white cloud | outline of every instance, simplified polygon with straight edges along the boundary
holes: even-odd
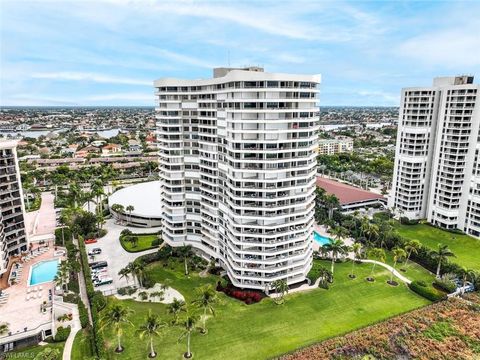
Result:
[[[32,74],[31,78],[42,79],[58,80],[67,81],[83,81],[99,83],[116,84],[134,85],[147,86],[152,86],[153,82],[149,80],[143,80],[131,78],[111,76],[101,74],[84,72],[46,72],[42,73],[36,73]]]
[[[446,67],[454,68],[480,65],[480,23],[477,29],[460,28],[442,31],[437,31],[414,37],[402,43],[396,52],[401,56],[405,56],[430,65],[443,65]]]
[[[362,90],[357,92],[358,94],[359,95],[363,97],[380,99],[381,101],[378,102],[384,102],[393,105],[398,105],[401,96],[381,91],[373,90]]]

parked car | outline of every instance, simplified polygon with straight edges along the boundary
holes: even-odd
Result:
[[[88,252],[88,255],[96,255],[101,254],[102,250],[99,248],[94,248]]]
[[[85,244],[88,244],[97,243],[97,239],[93,239],[94,238],[90,239],[86,239],[85,241]]]
[[[97,287],[99,286],[113,283],[113,279],[110,277],[104,277],[106,278],[101,278],[94,282],[94,286]]]
[[[108,266],[107,262],[105,261],[98,261],[100,262],[96,262],[89,264],[89,265],[92,270],[97,269],[104,268]]]

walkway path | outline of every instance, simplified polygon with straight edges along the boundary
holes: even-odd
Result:
[[[366,259],[356,259],[359,261],[365,263],[374,263],[385,268],[391,272],[393,271],[393,274],[402,281],[407,284],[410,284],[412,281],[407,278],[391,266],[382,262],[374,260]]]
[[[75,306],[72,306],[72,317],[71,330],[69,335],[65,343],[62,359],[65,360],[70,360],[71,358],[71,352],[73,347],[73,343],[77,332],[81,330],[81,324],[79,318],[79,313],[77,305],[73,305]]]

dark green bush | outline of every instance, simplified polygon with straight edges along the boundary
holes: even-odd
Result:
[[[163,241],[159,238],[156,238],[156,239],[152,241],[151,246],[157,246],[161,245]]]
[[[455,291],[457,286],[456,285],[452,280],[446,279],[440,279],[436,278],[434,281],[434,285],[439,288],[448,293],[451,293]]]
[[[57,328],[57,333],[55,334],[54,341],[57,342],[61,342],[65,341],[68,337],[70,333],[71,329],[70,326],[69,326],[65,328],[60,326],[60,327]]]
[[[100,311],[106,307],[107,302],[105,297],[101,291],[95,291],[95,292],[91,300],[92,304],[95,304],[97,307],[98,311]]]
[[[89,324],[88,312],[83,302],[79,299],[78,302],[79,317],[80,319],[81,327],[84,328]]]
[[[413,282],[409,284],[409,288],[416,293],[421,296],[431,301],[438,301],[442,300],[446,298],[446,295],[440,292],[431,286],[427,286],[424,281],[413,281]]]

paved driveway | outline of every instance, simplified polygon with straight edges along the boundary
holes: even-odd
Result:
[[[115,224],[115,219],[108,219],[104,226],[108,232],[106,236],[98,240],[98,242],[94,244],[86,244],[87,252],[94,248],[101,248],[103,252],[99,255],[96,255],[94,261],[108,261],[108,267],[109,275],[113,280],[113,284],[105,285],[98,287],[97,289],[102,291],[107,295],[114,293],[116,289],[129,285],[133,285],[133,279],[129,277],[128,281],[124,278],[120,279],[118,272],[128,264],[128,263],[145,254],[157,252],[157,249],[153,249],[135,253],[130,253],[124,250],[120,243],[119,239],[121,231],[125,229],[129,229],[134,233],[148,233],[157,232],[160,228],[137,228],[124,226]]]

